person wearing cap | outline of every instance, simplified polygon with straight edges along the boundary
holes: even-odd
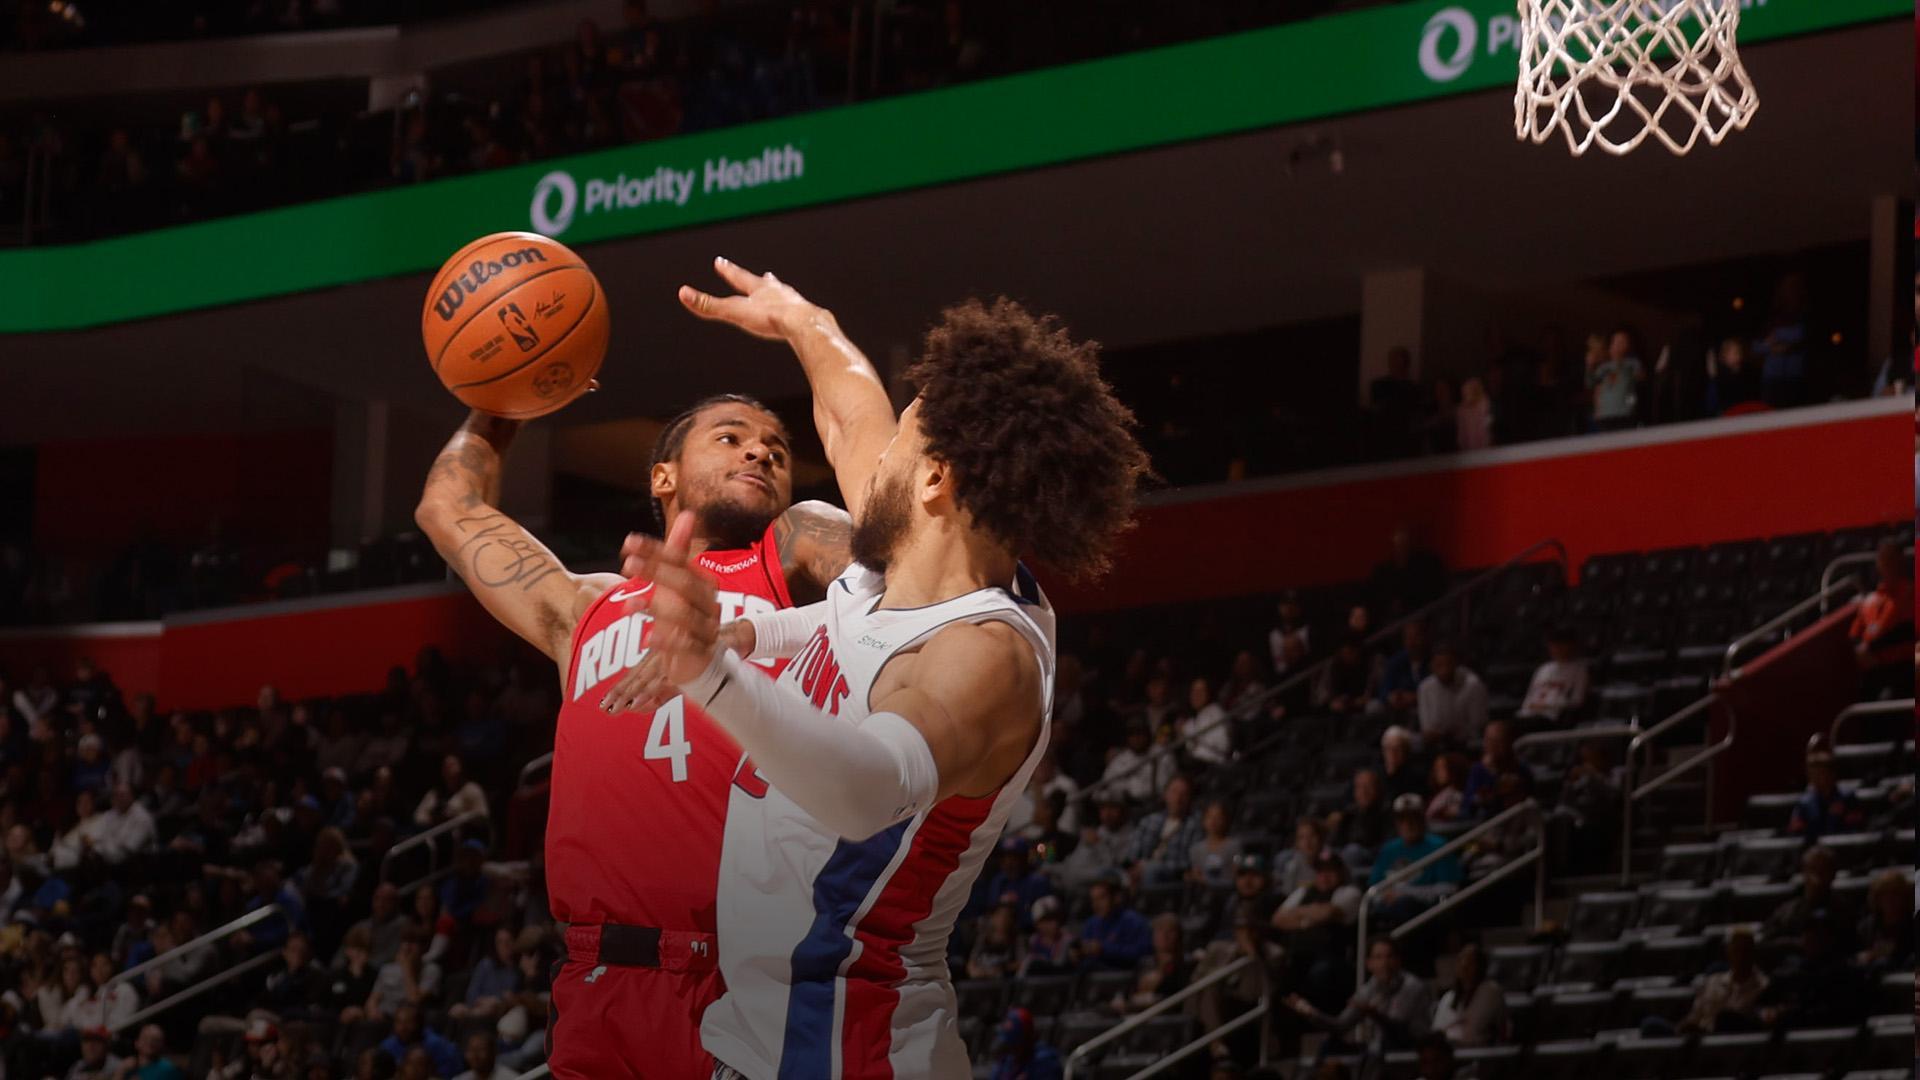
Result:
[[[66,1080],[115,1080],[122,1069],[123,1061],[110,1052],[110,1033],[106,1028],[97,1026],[84,1029],[80,1032],[80,1059],[73,1064],[66,1074]]]
[[[1335,1009],[1350,987],[1352,929],[1361,901],[1361,890],[1352,883],[1345,861],[1329,852],[1315,859],[1313,881],[1294,890],[1271,915],[1271,924],[1287,957],[1290,984],[1308,1000],[1323,1009]]]
[[[1031,929],[1028,914],[1036,900],[1053,892],[1051,880],[1031,863],[1031,844],[1025,837],[1009,834],[1002,837],[998,847],[998,869],[988,881],[983,897],[986,905],[1012,905],[1019,930]]]
[[[1082,925],[1080,947],[1082,970],[1132,970],[1152,949],[1151,928],[1146,919],[1128,906],[1119,880],[1109,878],[1096,881],[1088,892],[1092,914]]]
[[[1422,743],[1431,750],[1463,746],[1478,738],[1488,722],[1488,695],[1486,686],[1476,673],[1464,666],[1455,646],[1449,642],[1441,642],[1432,649],[1429,672],[1419,683],[1417,694],[1417,712]]]
[[[1456,856],[1450,856],[1433,861],[1410,880],[1398,882],[1379,893],[1369,920],[1376,926],[1387,927],[1406,921],[1458,889],[1462,878],[1462,869]],[[1408,794],[1394,801],[1393,812],[1397,836],[1382,845],[1369,878],[1370,885],[1379,885],[1390,875],[1445,847],[1445,841],[1428,832],[1424,802],[1418,795]]]
[[[1030,1011],[1019,1005],[1009,1009],[996,1031],[992,1049],[993,1065],[989,1074],[990,1080],[1058,1080],[1064,1074],[1057,1050],[1039,1038],[1037,1026]]]
[[[1162,809],[1145,817],[1135,827],[1125,867],[1134,886],[1172,884],[1184,880],[1193,848],[1204,836],[1200,817],[1192,812],[1193,783],[1184,776],[1176,775],[1165,784]]]
[[[1049,895],[1036,900],[1029,911],[1033,931],[1028,938],[1020,976],[1060,974],[1072,972],[1073,955],[1077,942],[1075,935],[1066,928],[1063,905],[1058,897]]]
[[[1127,807],[1117,790],[1109,789],[1096,796],[1097,822],[1082,827],[1079,844],[1067,858],[1052,868],[1052,875],[1062,890],[1076,893],[1084,891],[1095,881],[1115,873],[1126,857],[1131,841],[1131,833],[1127,825]]]
[[[1810,739],[1806,748],[1805,763],[1808,785],[1793,807],[1788,826],[1789,832],[1812,841],[1834,834],[1860,831],[1866,827],[1866,815],[1853,791],[1839,787],[1834,758],[1828,737],[1823,733],[1816,733]]]

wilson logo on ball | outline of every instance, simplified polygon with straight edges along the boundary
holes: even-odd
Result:
[[[495,260],[472,262],[467,270],[451,281],[434,304],[435,313],[444,321],[451,321],[469,296],[475,295],[485,283],[506,269],[537,262],[547,262],[545,254],[536,248],[530,247],[505,253]]]

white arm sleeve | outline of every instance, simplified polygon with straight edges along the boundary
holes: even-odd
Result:
[[[739,742],[768,781],[825,827],[848,839],[863,840],[933,804],[938,788],[937,766],[924,736],[905,718],[890,712],[873,713],[856,726],[821,713],[793,686],[768,678],[729,650],[721,649],[706,672],[682,688],[689,701],[698,704]]]
[[[746,658],[750,660],[792,658],[805,646],[825,619],[825,600],[804,607],[780,610],[769,613],[758,613],[745,617],[755,631],[755,644],[751,654]]]

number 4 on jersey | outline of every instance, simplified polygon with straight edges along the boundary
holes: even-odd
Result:
[[[691,753],[691,746],[685,736],[683,698],[675,697],[654,711],[650,729],[646,739],[643,756],[648,761],[664,759],[671,760],[672,778],[673,782],[685,782],[688,777],[687,759]]]

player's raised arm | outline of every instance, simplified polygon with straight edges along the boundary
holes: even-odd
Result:
[[[812,388],[816,425],[849,512],[857,519],[878,459],[895,433],[896,419],[883,382],[867,358],[843,333],[831,312],[812,303],[772,274],[755,274],[722,258],[715,259],[715,269],[740,295],[720,297],[683,285],[678,295],[684,306],[701,318],[729,323],[759,338],[784,341],[793,349]]]
[[[414,518],[441,555],[497,620],[562,665],[569,659],[571,631],[582,611],[602,592],[621,580],[613,574],[575,575],[521,525],[498,509],[502,457],[520,423],[474,411],[454,434],[430,468]]]

